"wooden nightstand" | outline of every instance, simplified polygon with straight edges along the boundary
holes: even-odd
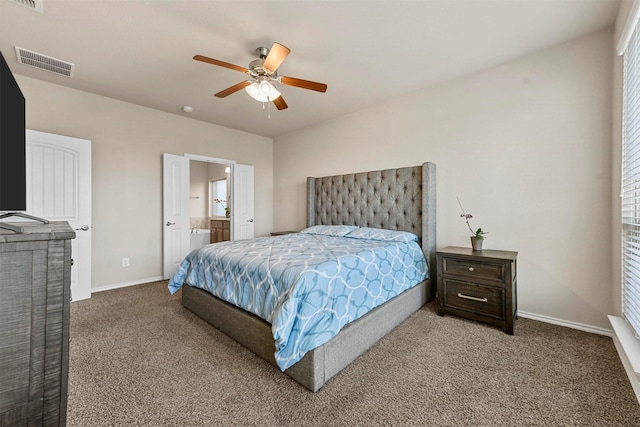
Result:
[[[270,232],[271,236],[277,236],[289,234],[297,233],[297,231],[292,231],[288,230],[286,231],[280,231]]]
[[[446,313],[502,327],[507,334],[513,335],[513,324],[517,310],[517,278],[516,269],[517,252],[510,251],[490,250],[474,251],[470,248],[454,247],[450,246],[437,251],[437,275],[438,315],[442,316]]]

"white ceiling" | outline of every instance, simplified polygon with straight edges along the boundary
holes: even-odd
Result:
[[[238,1],[188,1],[44,0],[44,13],[35,12],[6,0],[0,0],[0,49],[13,72],[38,79],[256,134],[273,137],[331,119],[437,83],[489,68],[515,58],[613,25],[620,0],[465,0],[395,1]],[[245,67],[256,57],[255,49],[260,46],[270,47],[274,41],[288,46],[292,51],[277,72],[282,75],[326,83],[329,90],[325,94],[288,86],[278,86],[290,108],[280,111],[272,108],[270,121],[260,104],[242,90],[222,100],[212,95],[247,78],[243,73],[192,60],[193,55],[200,54]],[[76,64],[75,75],[68,78],[17,63],[14,45]],[[184,104],[195,108],[192,114],[182,112]]]

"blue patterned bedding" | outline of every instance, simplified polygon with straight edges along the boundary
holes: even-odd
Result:
[[[205,290],[220,298],[259,316],[271,324],[276,347],[275,356],[278,366],[284,371],[302,358],[305,353],[325,343],[335,336],[342,327],[427,278],[427,263],[414,233],[344,226],[315,226],[294,234],[218,243],[194,250],[185,259],[169,283],[169,290],[173,294],[185,283]]]

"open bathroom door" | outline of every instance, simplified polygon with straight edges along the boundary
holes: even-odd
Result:
[[[232,185],[233,185],[232,198],[233,240],[250,239],[254,237],[254,167],[250,165],[235,164],[232,170],[233,174]]]
[[[190,246],[190,221],[189,192],[190,186],[189,159],[185,157],[164,153],[163,159],[163,279],[170,279],[176,271],[179,265],[189,252]]]

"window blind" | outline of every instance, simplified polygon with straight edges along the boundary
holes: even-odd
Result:
[[[622,270],[623,286],[622,297],[623,301],[622,308],[623,315],[635,331],[636,335],[640,335],[640,34],[636,25],[634,29],[624,52],[623,85],[623,118],[622,179]]]

